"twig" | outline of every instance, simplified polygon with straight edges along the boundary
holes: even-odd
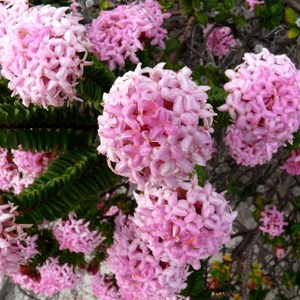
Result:
[[[254,246],[260,234],[259,230],[257,229],[255,234],[250,245],[249,246],[246,251],[246,253],[244,257],[245,259],[243,264],[242,281],[241,288],[241,292],[242,300],[248,300],[249,298],[247,288],[247,286],[249,274],[251,270],[251,265],[252,257],[254,250]]]

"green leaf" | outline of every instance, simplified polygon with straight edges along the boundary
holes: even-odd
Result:
[[[195,17],[196,21],[200,24],[205,25],[208,23],[208,17],[206,13],[204,12],[196,11],[195,13]]]
[[[198,165],[197,164],[194,168],[196,172],[198,179],[198,181],[199,185],[203,187],[205,182],[206,177],[206,173],[203,167]]]
[[[293,39],[298,37],[300,33],[300,29],[297,27],[293,27],[289,29],[287,34],[289,39]]]
[[[285,21],[290,25],[294,25],[298,17],[297,13],[290,7],[286,7],[285,10]]]

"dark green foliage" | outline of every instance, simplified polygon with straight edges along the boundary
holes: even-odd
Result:
[[[260,289],[251,290],[249,294],[249,300],[254,300],[261,299],[261,300],[265,299],[265,298],[269,292],[271,290],[263,289],[260,288]]]
[[[205,270],[206,266],[202,267],[200,270],[194,271],[189,275],[187,282],[187,287],[180,293],[185,296],[190,296],[191,300],[205,299],[209,298],[211,293],[205,286]]]
[[[262,26],[268,29],[272,29],[276,27],[277,26],[279,26],[283,18],[284,12],[284,5],[282,1],[276,0],[266,0],[264,4],[255,6],[255,15],[259,18],[261,25]]]
[[[47,111],[41,107],[32,105],[25,107],[21,102],[17,101],[9,103],[8,102],[0,103],[0,147],[12,149],[17,149],[20,144],[24,150],[39,151],[63,151],[67,149],[71,149],[77,146],[88,145],[92,145],[95,139],[97,132],[97,115],[96,111],[88,107],[87,105],[81,108],[75,105],[70,105],[67,107],[49,107]]]
[[[103,91],[108,92],[112,85],[116,79],[116,77],[113,72],[109,70],[106,64],[100,61],[94,56],[90,55],[87,60],[92,62],[92,65],[90,66],[85,67],[84,72],[84,79],[91,80],[93,81],[103,89]]]
[[[2,195],[3,198],[16,204],[23,213],[19,218],[19,223],[40,224],[44,219],[52,221],[65,215],[79,207],[81,202],[99,195],[113,186],[120,178],[109,170],[103,157],[99,156],[95,148],[90,146],[90,148],[76,149],[69,153],[63,154],[57,159],[51,162],[46,172],[41,175],[33,184],[26,188],[18,195]]]
[[[70,0],[53,0],[55,1],[47,0],[32,0],[28,1],[33,5],[35,6],[36,5],[44,5],[49,4],[56,7],[67,6],[71,5],[70,4]]]

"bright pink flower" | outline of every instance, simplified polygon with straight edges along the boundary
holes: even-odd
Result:
[[[265,208],[265,209],[261,214],[259,221],[262,225],[258,228],[263,232],[268,234],[271,236],[279,236],[284,232],[284,228],[283,227],[289,223],[285,222],[284,221],[284,212],[279,212],[274,204],[271,208]]]
[[[286,172],[293,176],[300,175],[300,155],[296,150],[292,150],[291,155],[283,165],[281,168],[282,169],[286,170]]]
[[[56,8],[49,5],[43,6],[34,6],[30,8],[26,5],[4,6],[0,6],[0,20],[4,22],[5,26],[4,30],[0,28],[0,61],[2,65],[2,75],[9,80],[8,86],[13,91],[13,95],[19,95],[22,100],[24,105],[27,106],[31,103],[41,105],[46,108],[50,105],[57,106],[61,106],[68,102],[72,101],[75,96],[75,87],[79,78],[83,75],[83,69],[88,63],[86,62],[87,52],[90,46],[85,26],[79,23],[80,17],[70,14],[66,14],[67,7]],[[81,53],[82,58],[78,57]]]
[[[286,55],[273,55],[266,48],[261,53],[257,54],[246,53],[244,56],[244,63],[239,66],[236,71],[227,69],[226,74],[230,81],[224,85],[224,89],[229,93],[226,100],[226,104],[222,105],[219,110],[224,111],[228,111],[232,119],[235,123],[233,128],[228,131],[228,134],[232,134],[234,130],[241,132],[240,136],[242,140],[236,142],[236,144],[247,145],[248,150],[254,155],[261,155],[261,151],[256,150],[261,147],[266,147],[268,148],[264,157],[268,156],[270,160],[272,154],[282,145],[293,140],[293,133],[299,129],[300,115],[300,108],[299,104],[300,100],[300,73]],[[235,146],[229,144],[233,138],[227,138],[227,145],[231,148],[231,152],[235,152],[235,159],[239,160],[241,164],[249,165],[248,160],[245,162],[243,158],[237,159],[238,152],[242,153],[242,149],[234,150]],[[258,157],[253,160],[262,161]]]
[[[147,0],[138,4],[134,3],[127,5],[120,5],[111,11],[100,11],[98,18],[94,19],[88,27],[89,37],[92,44],[95,55],[102,61],[106,61],[110,69],[115,69],[117,65],[121,67],[125,67],[125,59],[129,58],[133,63],[137,64],[139,60],[135,52],[144,49],[144,40],[150,40],[152,45],[158,45],[163,48],[165,47],[163,40],[168,32],[160,27],[169,14],[163,14],[159,3],[153,0]]]
[[[22,287],[26,289],[42,295],[51,296],[66,289],[72,289],[81,283],[82,278],[82,274],[78,272],[74,273],[72,268],[66,264],[60,265],[57,258],[50,257],[44,264],[43,266],[37,268],[40,274],[41,278],[39,282],[32,279],[29,276],[20,274],[11,276],[14,282]]]
[[[238,213],[232,211],[223,195],[216,192],[210,183],[207,182],[204,187],[200,187],[197,182],[197,178],[194,176],[192,183],[184,183],[178,193],[164,187],[159,188],[146,184],[145,191],[139,194],[135,193],[135,198],[138,204],[135,215],[134,221],[140,232],[141,237],[146,243],[152,251],[154,256],[163,261],[175,263],[176,265],[183,266],[190,264],[196,269],[200,269],[200,259],[204,259],[217,253],[221,246],[229,242],[233,221]]]
[[[207,103],[207,86],[197,86],[190,78],[191,70],[186,67],[178,72],[163,69],[164,64],[160,63],[154,69],[148,68],[142,69],[139,64],[135,71],[127,72],[123,77],[118,78],[108,94],[104,94],[104,114],[98,117],[100,142],[99,152],[107,156],[110,166],[116,173],[129,178],[131,182],[136,183],[141,190],[147,181],[160,185],[165,185],[170,188],[178,186],[180,181],[186,179],[193,170],[195,163],[204,166],[214,152],[213,141],[211,135],[213,118],[214,114],[211,105]],[[203,125],[198,125],[200,120]]]
[[[10,203],[8,204],[0,205],[0,233],[1,237],[0,242],[0,275],[10,274],[14,274],[18,273],[19,269],[19,265],[24,264],[28,261],[29,258],[37,253],[35,242],[38,236],[30,237],[24,231],[24,229],[29,227],[32,225],[24,224],[19,224],[15,223],[15,219],[18,214],[15,207]]]
[[[249,7],[249,11],[253,11],[254,10],[254,6],[257,4],[263,4],[264,2],[265,1],[251,0],[244,0],[248,3]]]
[[[238,45],[237,42],[231,32],[231,29],[228,27],[216,27],[212,29],[212,25],[211,24],[206,27],[205,32],[204,30],[205,35],[209,34],[208,35],[206,42],[206,49],[214,55],[220,57],[222,57],[226,55],[230,52],[232,48],[236,47]]]
[[[101,233],[95,230],[91,231],[89,228],[89,223],[82,219],[76,219],[76,214],[73,212],[68,215],[68,220],[61,220],[57,221],[55,225],[53,230],[53,234],[56,239],[59,243],[59,250],[68,249],[72,252],[80,253],[84,253],[88,254],[94,250],[101,242],[102,237]]]
[[[93,276],[92,277],[92,290],[94,295],[100,300],[122,300],[121,295],[120,295],[118,290],[114,285],[112,279],[107,275],[102,275],[98,273]]]
[[[159,300],[173,297],[178,292],[187,286],[184,282],[189,274],[186,266],[182,267],[166,262],[160,261],[153,256],[151,251],[141,239],[138,235],[137,229],[130,216],[127,220],[124,215],[119,215],[116,219],[116,229],[114,235],[114,244],[108,251],[107,264],[111,272],[115,274],[121,297],[125,300],[138,300],[142,299],[153,300]]]
[[[23,189],[25,187],[29,186],[41,173],[45,171],[49,162],[52,157],[52,155],[48,153],[33,153],[28,151],[18,150],[11,150],[11,151],[0,148],[0,189],[4,191],[10,191],[16,194],[20,193]]]

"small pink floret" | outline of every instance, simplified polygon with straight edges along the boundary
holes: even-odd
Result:
[[[271,208],[265,208],[265,209],[261,214],[259,221],[262,225],[258,228],[263,232],[268,234],[271,236],[279,236],[284,232],[284,228],[288,223],[284,221],[284,212],[279,212],[274,204]]]

